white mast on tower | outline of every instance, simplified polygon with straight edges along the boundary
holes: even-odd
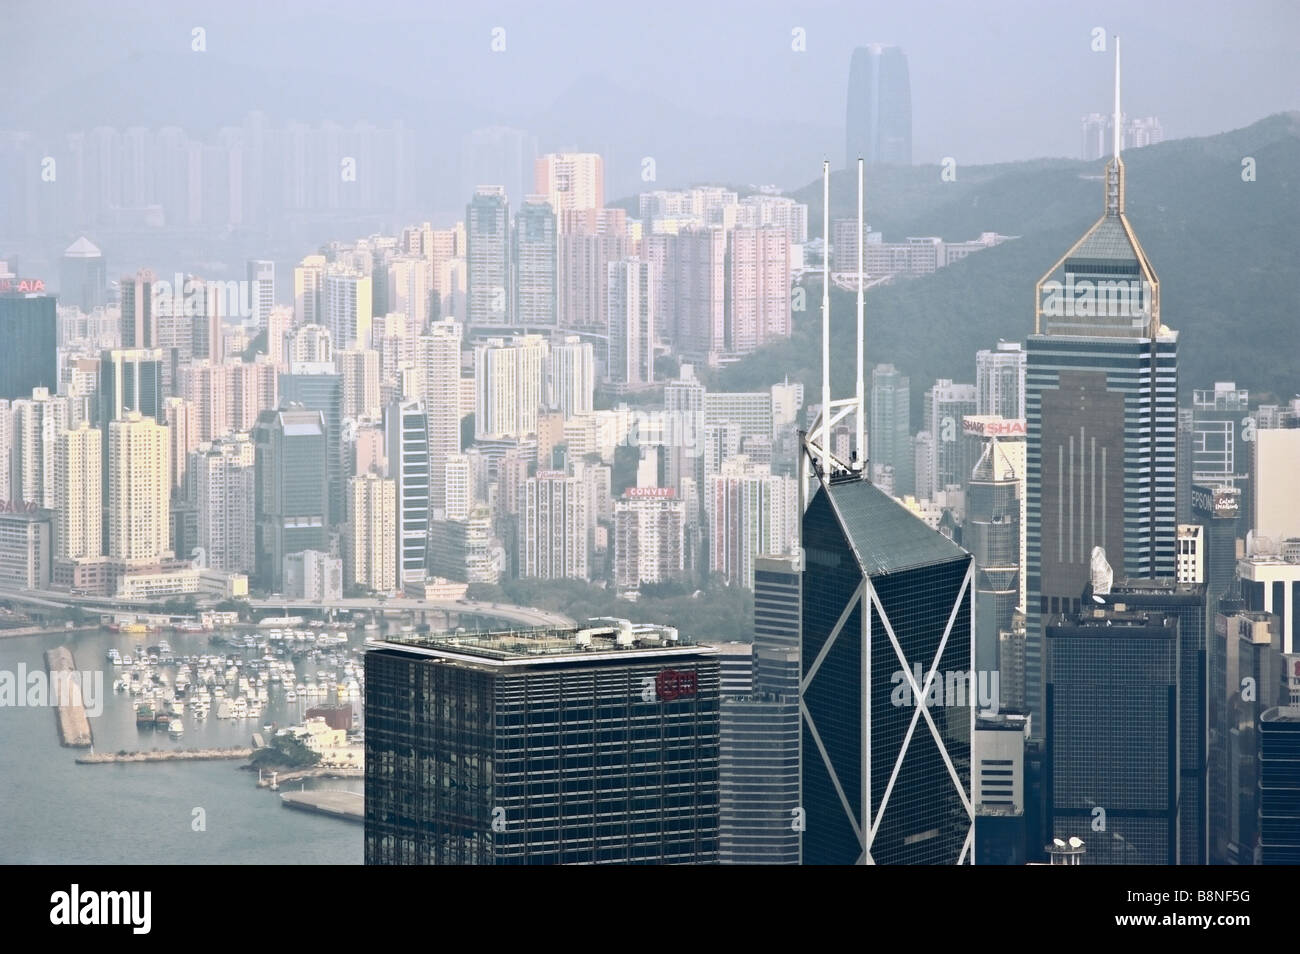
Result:
[[[864,302],[864,158],[858,156],[858,221],[857,244],[857,360],[856,395],[856,457],[853,468],[860,470],[866,467],[867,451],[864,412],[865,405]]]
[[[862,188],[864,169],[861,158],[859,164],[859,229],[858,270],[859,276],[857,342],[858,361],[856,390],[851,398],[832,399],[830,376],[831,363],[830,358],[831,337],[830,304],[830,175],[828,159],[823,162],[823,285],[822,308],[822,399],[820,413],[806,435],[804,443],[808,455],[818,466],[825,477],[847,472],[862,472],[865,467],[865,420],[863,415],[865,370],[863,298],[864,234]],[[851,414],[856,415],[856,430],[858,442],[858,459],[842,459],[833,453],[831,445],[832,427]]]
[[[822,390],[821,413],[821,461],[823,472],[829,474],[830,431],[831,417],[830,350],[829,346],[830,330],[830,281],[829,258],[830,251],[829,208],[829,160],[823,161],[823,285],[822,308]]]

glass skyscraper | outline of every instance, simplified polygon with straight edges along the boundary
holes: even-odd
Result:
[[[1161,324],[1159,282],[1124,212],[1125,182],[1123,161],[1117,154],[1106,168],[1104,214],[1038,283],[1034,334],[1028,338],[1026,384],[1027,448],[1027,701],[1034,715],[1034,735],[1042,730],[1042,621],[1050,615],[1078,610],[1094,545],[1110,553],[1118,575],[1136,578],[1173,578],[1176,571],[1177,333]]]
[[[800,622],[800,576],[791,557],[758,557],[754,564],[754,632],[751,692],[722,698],[721,806],[720,862],[726,864],[799,864],[800,828],[798,821],[800,802],[799,628]]]
[[[1175,617],[1178,621],[1180,667],[1179,671],[1180,807],[1181,829],[1179,855],[1181,864],[1205,864],[1207,847],[1208,757],[1206,680],[1208,676],[1206,589],[1205,583],[1178,583],[1171,579],[1150,580],[1124,579],[1115,581],[1108,595],[1094,595],[1090,585],[1084,595],[1084,603],[1101,603]]]
[[[1084,864],[1179,864],[1179,636],[1177,618],[1159,613],[1091,607],[1086,611],[1046,621],[1048,667],[1045,697],[1047,758],[1046,796],[1051,838],[1083,837],[1087,847]]]
[[[321,411],[325,423],[327,443],[327,459],[325,463],[328,474],[329,498],[328,520],[331,528],[342,525],[345,521],[342,453],[341,449],[343,410],[343,376],[333,371],[333,364],[317,363],[299,363],[292,365],[296,373],[280,374],[278,380],[280,404],[297,403],[309,409]]]
[[[285,556],[305,550],[328,551],[328,474],[326,465],[327,431],[321,412],[292,405],[262,412],[253,430],[255,477],[254,505],[255,519],[256,574],[260,587],[271,593],[282,589]]]
[[[912,117],[909,73],[905,51],[898,47],[874,44],[854,49],[850,65],[846,125],[846,169],[852,169],[859,155],[869,163],[889,163],[910,165],[912,161]]]
[[[971,802],[970,743],[974,713],[972,557],[864,478],[851,474],[828,478],[821,476],[803,518],[802,648],[804,864],[956,864],[973,862],[973,810]]]
[[[1241,491],[1234,487],[1217,484],[1192,483],[1190,490],[1191,521],[1204,527],[1204,576],[1207,588],[1207,633],[1212,626],[1219,602],[1228,592],[1236,579],[1236,550],[1237,530],[1241,513]]]
[[[54,394],[58,389],[56,298],[48,295],[8,292],[0,294],[0,399],[7,400],[30,397],[33,388],[44,387]]]
[[[591,620],[586,627],[389,638],[366,654],[366,789],[365,860],[367,864],[481,864],[716,863],[718,859],[719,765],[719,666],[714,649],[687,643],[670,627],[634,626],[622,620]]]
[[[1272,708],[1262,714],[1258,727],[1260,780],[1259,785],[1260,807],[1260,863],[1266,865],[1300,865],[1300,782],[1295,771],[1296,764],[1300,762],[1300,709],[1288,707]]]

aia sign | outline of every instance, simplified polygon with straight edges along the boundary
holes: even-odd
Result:
[[[1,279],[0,284],[0,292],[36,293],[45,291],[45,282],[40,279]]]
[[[672,701],[679,698],[696,696],[697,690],[697,679],[695,671],[683,672],[670,669],[666,669],[659,672],[655,680],[655,688],[658,699],[662,701]]]

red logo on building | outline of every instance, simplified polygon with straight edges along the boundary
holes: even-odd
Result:
[[[11,279],[2,279],[0,283],[0,292],[36,293],[45,291],[45,282],[40,279],[22,279],[15,281]]]
[[[696,696],[697,690],[697,679],[695,671],[683,672],[670,669],[660,670],[655,680],[656,694],[661,701],[672,701],[679,698]]]

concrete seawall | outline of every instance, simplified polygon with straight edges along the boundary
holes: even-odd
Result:
[[[246,759],[252,754],[252,749],[247,747],[237,748],[180,749],[145,751],[134,751],[115,753],[98,753],[81,757],[75,760],[79,764],[143,763],[150,762]]]
[[[62,746],[88,748],[94,743],[81,692],[80,677],[76,669],[72,652],[65,645],[46,651],[44,655],[51,688],[49,703],[55,706],[56,720]]]
[[[359,793],[331,790],[317,790],[311,791],[287,792],[280,795],[283,807],[329,815],[358,823],[364,823],[365,813],[364,804],[364,796]]]

